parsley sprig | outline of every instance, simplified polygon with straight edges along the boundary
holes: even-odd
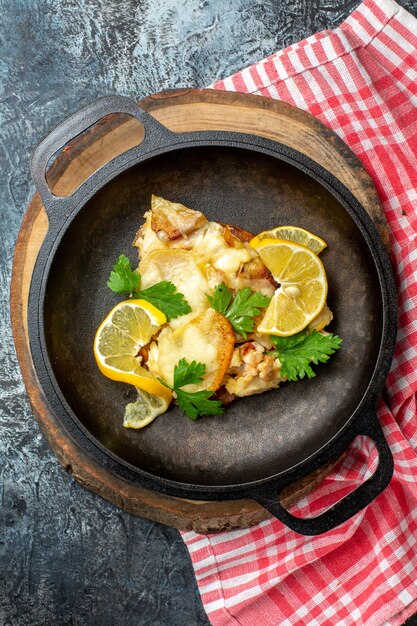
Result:
[[[292,336],[288,337],[269,336],[275,345],[275,351],[281,363],[281,377],[286,378],[291,381],[296,381],[305,377],[312,378],[316,375],[310,365],[310,363],[316,364],[327,362],[332,354],[341,347],[342,339],[336,335],[329,334],[324,335],[314,330],[308,335],[303,331]]]
[[[114,292],[120,294],[127,294],[132,298],[145,300],[153,305],[165,314],[168,321],[175,318],[190,312],[191,308],[183,294],[178,292],[174,284],[169,281],[162,281],[144,290],[140,290],[141,277],[138,273],[132,270],[130,260],[124,255],[120,255],[117,260],[110,275],[107,285]]]
[[[172,387],[160,378],[160,382],[172,390],[176,394],[178,405],[186,414],[190,419],[195,420],[200,416],[215,415],[219,415],[225,413],[220,401],[208,399],[215,393],[209,390],[203,390],[195,392],[185,391],[182,387],[191,384],[202,382],[206,369],[205,364],[196,362],[195,360],[190,363],[183,357],[174,367],[173,382]]]
[[[130,260],[124,255],[120,255],[117,260],[115,265],[113,266],[113,270],[110,274],[107,285],[113,292],[120,294],[128,294],[132,295],[139,288],[140,282],[140,275],[132,270]]]
[[[245,340],[247,337],[247,333],[252,331],[254,327],[254,317],[258,316],[263,308],[268,306],[270,299],[259,292],[254,292],[248,288],[239,289],[233,298],[233,293],[223,281],[214,290],[214,296],[207,295],[211,307],[224,315],[229,321],[236,332],[238,332]]]

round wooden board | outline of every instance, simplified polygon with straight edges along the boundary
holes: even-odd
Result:
[[[34,413],[54,452],[63,466],[78,482],[127,511],[180,529],[206,533],[251,526],[271,516],[261,506],[250,500],[219,502],[200,502],[178,499],[152,492],[131,484],[110,473],[93,461],[73,442],[49,408],[40,388],[32,363],[28,338],[27,321],[28,294],[35,261],[48,227],[48,218],[39,196],[36,192],[24,217],[17,240],[14,258],[11,291],[11,311],[14,340],[24,381]],[[229,130],[264,136],[294,148],[312,158],[340,179],[364,206],[376,225],[384,241],[388,246],[388,231],[374,186],[359,160],[337,136],[320,122],[304,112],[281,102],[255,96],[206,90],[182,90],[153,95],[142,101],[141,105],[157,119],[173,131],[216,130]],[[56,159],[48,173],[49,184],[57,195],[69,195],[102,164],[143,140],[143,129],[136,121],[121,115],[112,115],[104,118],[91,129],[71,142]],[[288,506],[310,491],[322,481],[335,463],[330,463],[288,488],[281,498],[284,505]]]

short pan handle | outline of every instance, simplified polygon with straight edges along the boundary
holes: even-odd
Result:
[[[319,535],[335,528],[355,515],[372,502],[388,485],[393,475],[393,459],[391,451],[386,440],[374,409],[363,417],[361,427],[357,430],[356,435],[368,435],[375,443],[379,457],[378,466],[373,475],[356,489],[321,515],[313,518],[300,518],[291,514],[281,505],[279,498],[275,499],[267,497],[257,497],[256,500],[275,517],[293,530],[303,535]]]
[[[70,209],[74,203],[75,197],[80,198],[82,194],[81,190],[87,186],[91,189],[97,187],[107,178],[102,171],[106,166],[102,167],[83,183],[77,190],[67,197],[58,197],[53,194],[46,180],[46,172],[50,159],[57,151],[91,126],[107,115],[121,113],[129,114],[141,122],[145,131],[145,138],[136,149],[141,148],[145,149],[148,143],[147,139],[148,135],[152,135],[152,139],[158,145],[165,138],[171,137],[172,133],[141,107],[135,101],[123,96],[114,95],[102,97],[71,115],[54,129],[42,140],[33,153],[30,163],[31,174],[48,214],[58,205],[60,209]],[[113,164],[127,153],[123,153],[109,162]]]

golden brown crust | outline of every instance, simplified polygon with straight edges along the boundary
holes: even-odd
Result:
[[[210,344],[218,347],[218,353],[217,368],[210,378],[206,377],[205,382],[206,388],[212,390],[217,390],[220,386],[226,372],[230,364],[234,348],[235,336],[231,325],[225,316],[224,316],[213,309],[209,309],[199,317],[199,325],[201,329],[206,331],[207,335],[210,339]]]
[[[167,325],[158,336],[158,341],[151,344],[147,363],[149,371],[155,376],[163,379],[172,384],[175,364],[183,358],[190,362],[194,360],[205,364],[205,371],[202,381],[185,386],[187,391],[194,391],[208,389],[214,392],[219,388],[230,364],[234,348],[235,336],[232,327],[227,319],[212,308],[209,308],[174,330]]]
[[[182,237],[188,237],[186,236],[208,222],[206,218],[200,211],[189,209],[183,205],[176,203],[172,203],[162,198],[156,196],[152,196],[151,223],[151,227],[161,241],[172,241]]]
[[[263,262],[260,256],[252,259],[243,265],[239,271],[238,278],[251,280],[268,280],[276,289],[278,286],[271,273]]]
[[[228,229],[233,236],[234,236],[244,243],[247,243],[253,239],[254,235],[248,231],[238,227],[228,224],[221,222],[219,222],[223,227]]]
[[[174,227],[171,223],[167,217],[163,212],[157,210],[153,210],[151,214],[151,228],[161,240],[173,240],[177,239],[183,235],[176,227]]]
[[[236,241],[236,237],[232,234],[229,226],[225,226],[223,230],[223,235],[225,240],[229,247],[235,247]]]

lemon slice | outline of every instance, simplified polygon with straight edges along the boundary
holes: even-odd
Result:
[[[169,403],[172,396],[171,392],[154,377],[149,371],[142,367],[137,356],[139,349],[150,341],[152,337],[166,321],[165,315],[158,309],[144,300],[127,300],[116,305],[101,324],[97,331],[94,342],[94,353],[97,364],[101,372],[110,379],[131,384],[152,394],[162,397]]]
[[[274,229],[268,231],[264,231],[257,235],[252,241],[261,241],[265,239],[274,238],[290,241],[304,245],[316,254],[318,254],[323,251],[323,249],[327,247],[327,243],[323,239],[303,228],[295,226],[279,226]]]
[[[169,402],[166,398],[148,393],[142,389],[137,388],[138,397],[136,401],[127,405],[125,409],[123,424],[123,426],[127,428],[138,429],[142,428],[150,423],[158,416],[165,412],[169,406]]]
[[[252,240],[251,245],[257,252],[280,286],[276,291],[269,305],[264,317],[257,328],[258,333],[282,336],[289,336],[301,331],[319,314],[325,304],[327,293],[327,281],[324,267],[317,255],[308,248],[299,244],[279,239],[267,238],[260,240]]]

